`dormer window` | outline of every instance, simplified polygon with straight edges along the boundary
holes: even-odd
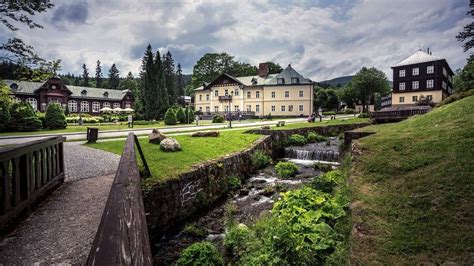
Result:
[[[10,86],[11,89],[15,91],[18,89],[18,84],[14,83],[13,82]]]
[[[58,87],[57,86],[53,84],[52,86],[51,84],[51,89],[54,90]]]
[[[299,78],[297,77],[292,77],[291,80],[291,84],[299,84]]]
[[[103,93],[103,96],[106,98],[108,98],[109,95],[107,91]]]
[[[251,83],[253,84],[251,85],[256,85],[257,83],[257,79],[256,78],[252,78]]]
[[[87,91],[86,90],[82,90],[81,92],[81,96],[86,96],[87,95]]]
[[[277,78],[277,84],[285,84],[285,79],[283,78]]]

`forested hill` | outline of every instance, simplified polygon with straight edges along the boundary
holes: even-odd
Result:
[[[321,85],[327,85],[331,87],[343,87],[348,83],[351,81],[354,76],[352,75],[350,76],[345,76],[334,78],[335,79],[326,80],[318,82],[317,83]]]

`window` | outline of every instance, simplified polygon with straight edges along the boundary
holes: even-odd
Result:
[[[100,111],[100,103],[98,102],[92,102],[92,112],[97,113]]]
[[[285,91],[285,98],[289,98],[289,91]]]
[[[260,106],[258,105],[257,104],[255,108],[256,112],[260,112]]]
[[[285,82],[284,78],[277,78],[277,84],[285,84]]]
[[[126,103],[125,106],[125,108],[131,108],[131,104],[130,103]]]
[[[274,112],[275,112],[276,109],[274,105],[271,106],[271,111]]]
[[[281,111],[284,112],[285,110],[285,106],[283,104],[281,107]]]
[[[412,89],[415,89],[413,90],[418,89],[419,89],[419,81],[413,81],[412,84]]]
[[[74,100],[70,100],[68,103],[68,110],[71,112],[77,112],[77,102]],[[104,102],[104,106],[105,108],[105,104]]]
[[[400,103],[404,103],[404,97],[399,97],[399,101]]]
[[[208,106],[206,106],[206,113],[210,113],[210,107]]]
[[[251,112],[252,108],[251,110],[251,105],[247,105],[247,112]]]
[[[224,112],[227,113],[229,112],[229,106],[225,105],[227,106],[224,106]]]
[[[21,102],[21,99],[17,97],[14,97],[13,100],[16,104],[17,103]]]
[[[104,108],[107,108],[105,107],[110,108],[110,106],[111,106],[109,102],[104,102],[103,105]]]
[[[210,101],[209,100],[210,95],[208,93],[206,96],[206,101]]]
[[[87,96],[87,91],[86,90],[82,90],[81,92],[81,96]]]
[[[447,88],[447,84],[444,80],[442,83],[442,87],[445,91]]]
[[[240,111],[239,105],[234,105],[234,111],[238,111],[236,112]]]
[[[427,95],[427,97],[426,97],[428,101],[432,101],[433,99],[432,95]]]
[[[219,106],[214,106],[214,112],[217,112],[215,113],[219,112]]]
[[[418,96],[412,96],[412,102],[417,102],[418,100]]]
[[[299,82],[299,78],[297,77],[292,77],[291,80],[291,84],[298,84]]]
[[[302,91],[299,91],[299,96],[300,98],[304,97],[304,91],[300,90]]]
[[[403,82],[399,83],[399,90],[405,90],[405,84],[406,83]]]
[[[451,75],[448,75],[448,79],[452,84],[453,80],[453,79]]]
[[[109,94],[107,91],[103,93],[103,96],[106,98],[108,98]]]
[[[214,93],[214,94],[217,98],[219,95],[218,90],[215,90]]]
[[[120,103],[113,103],[113,107],[114,109],[118,108],[122,108],[121,107]]]
[[[228,92],[227,88],[224,92],[224,95],[227,96],[228,96]]]
[[[427,80],[426,87],[429,88],[433,88],[434,86],[434,80]]]
[[[256,93],[256,98],[260,98],[260,93],[261,92],[257,91],[256,91],[255,95]]]
[[[288,111],[291,112],[293,111],[293,105],[289,105],[288,107]]]
[[[300,112],[304,111],[304,105],[299,105],[299,110]]]
[[[81,104],[81,112],[89,112],[89,102],[85,101],[82,101]]]
[[[413,68],[412,73],[413,76],[419,75],[419,68]]]
[[[36,112],[37,109],[37,100],[34,98],[27,98],[26,101],[27,102],[28,102]]]
[[[443,66],[443,74],[446,78],[447,76],[447,71]]]
[[[271,93],[271,98],[275,98],[276,94],[273,90]]]
[[[202,107],[199,107],[199,111],[202,112]]]
[[[251,92],[249,92],[251,91],[247,92],[247,98],[251,98]]]
[[[399,77],[405,77],[406,73],[405,74],[405,70],[399,70]]]
[[[235,96],[239,96],[239,89],[236,89],[234,93]]]
[[[199,101],[202,101],[202,95],[199,95]]]
[[[427,66],[427,74],[431,74],[434,73],[434,66]]]

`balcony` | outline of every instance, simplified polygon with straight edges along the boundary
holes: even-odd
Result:
[[[228,102],[232,101],[232,96],[230,95],[227,95],[223,96],[219,96],[218,100],[221,102],[223,102],[228,101]]]

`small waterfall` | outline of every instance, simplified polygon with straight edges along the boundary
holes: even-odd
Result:
[[[329,145],[325,142],[306,144],[308,145],[297,147],[298,146],[293,146],[285,148],[285,158],[303,160],[313,161],[334,162],[338,161],[340,156],[338,148],[339,142],[336,138],[332,138],[329,142]]]

